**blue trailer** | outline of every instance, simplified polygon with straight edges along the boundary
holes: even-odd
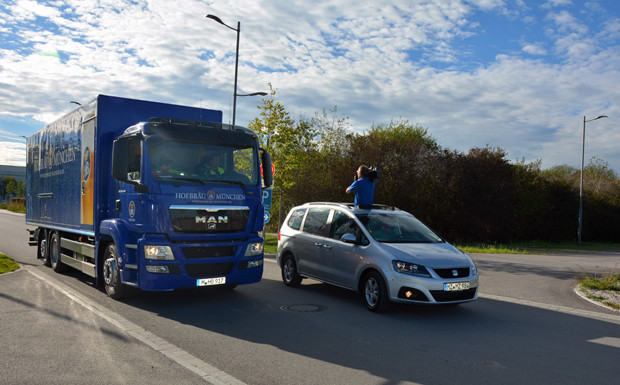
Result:
[[[113,299],[123,298],[134,288],[149,291],[168,291],[186,287],[249,284],[261,281],[263,269],[263,239],[259,234],[265,224],[261,189],[272,186],[271,174],[261,177],[260,168],[271,169],[270,155],[260,148],[256,134],[247,128],[223,124],[221,111],[100,95],[91,102],[83,105],[29,137],[27,141],[27,207],[26,220],[31,236],[29,244],[37,247],[37,256],[59,273],[69,265],[95,278]]]

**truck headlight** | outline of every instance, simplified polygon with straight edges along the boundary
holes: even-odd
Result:
[[[263,254],[263,250],[264,250],[263,246],[263,242],[254,242],[256,243],[251,243],[247,246],[244,257],[248,257],[257,256]]]
[[[146,245],[144,247],[144,254],[146,259],[153,260],[161,260],[170,261],[175,260],[174,256],[170,247],[168,246]]]
[[[395,271],[401,273],[416,276],[430,278],[432,277],[428,270],[424,266],[408,262],[392,260],[393,267]]]

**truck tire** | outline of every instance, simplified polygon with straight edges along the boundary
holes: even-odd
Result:
[[[61,238],[58,232],[55,231],[51,233],[48,246],[49,254],[50,265],[55,272],[60,273],[64,271],[64,265],[61,260],[61,253],[60,242]]]
[[[118,300],[125,298],[129,296],[130,288],[121,282],[120,273],[118,266],[118,252],[114,243],[110,243],[107,247],[104,254],[103,269],[103,274],[104,284],[107,295],[113,299]]]
[[[37,259],[42,259],[45,266],[51,266],[48,243],[47,239],[43,230],[41,230],[38,235],[37,254]]]

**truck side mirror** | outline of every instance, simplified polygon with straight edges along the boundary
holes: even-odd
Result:
[[[129,141],[125,138],[121,138],[114,140],[113,145],[112,170],[112,176],[116,179],[120,181],[126,181],[128,173],[128,147]]]
[[[272,164],[271,159],[269,154],[266,150],[261,148],[261,161],[263,169],[263,187],[266,188],[272,187],[273,185]]]
[[[134,185],[135,192],[144,193],[148,192],[148,187],[140,182],[140,171],[141,151],[137,151],[140,149],[140,140],[135,137],[122,137],[114,140],[113,144],[112,171],[112,177],[120,181]]]

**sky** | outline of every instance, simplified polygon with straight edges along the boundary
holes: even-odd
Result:
[[[348,117],[352,130],[362,133],[371,127],[402,119],[426,128],[442,147],[465,152],[472,148],[489,146],[502,148],[511,162],[541,162],[544,169],[558,165],[581,166],[583,118],[609,117],[586,123],[585,163],[595,156],[620,173],[620,2],[616,0],[380,0],[303,1],[299,0],[186,0],[179,2],[164,0],[2,0],[0,7],[0,165],[25,165],[25,138],[77,107],[71,101],[85,103],[102,94],[223,110],[225,122],[231,120],[234,78],[236,32],[204,16],[214,14],[234,29],[240,21],[238,94],[269,91],[269,82],[277,90],[276,98],[296,120],[337,106],[337,117]],[[259,114],[260,97],[237,97],[236,124],[246,125]]]

